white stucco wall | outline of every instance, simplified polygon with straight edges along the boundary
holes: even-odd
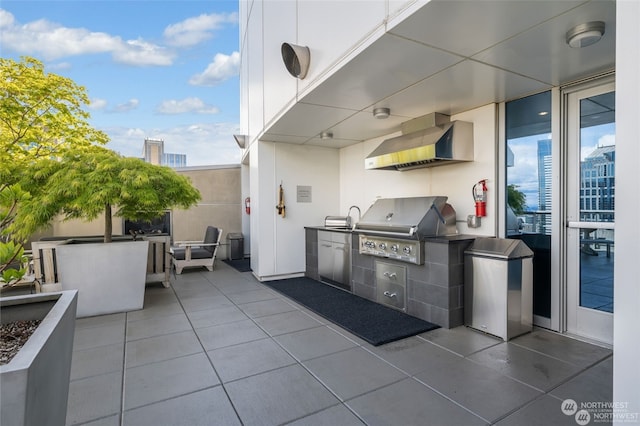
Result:
[[[623,404],[628,404],[624,410],[617,410],[618,413],[640,413],[640,334],[637,329],[640,322],[640,287],[637,275],[637,266],[640,262],[640,253],[638,249],[638,213],[640,209],[640,193],[637,186],[640,181],[640,122],[640,74],[637,67],[640,62],[640,25],[640,1],[617,1],[616,55],[616,175],[625,177],[616,179],[616,255],[614,277],[614,390],[613,401]],[[613,424],[626,424],[622,418]]]

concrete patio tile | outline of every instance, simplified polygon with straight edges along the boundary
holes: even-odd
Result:
[[[492,423],[510,413],[514,408],[523,406],[542,395],[540,391],[499,373],[492,369],[475,363],[467,359],[455,357],[449,358],[427,358],[428,367],[415,375],[415,378],[484,419]]]
[[[69,395],[66,424],[71,425],[83,423],[120,413],[121,407],[121,397],[122,373],[118,372],[105,374],[82,379],[70,382]]]
[[[228,282],[223,285],[218,283],[218,285],[214,284],[220,291],[226,295],[230,295],[233,294],[259,290],[266,288],[260,284],[256,282],[251,282],[245,279],[236,279],[231,282]]]
[[[233,302],[232,302],[225,296],[205,296],[197,298],[180,299],[185,312],[187,313],[215,308],[217,307],[234,306]]]
[[[73,352],[70,378],[73,380],[114,372],[122,372],[123,368],[124,346],[124,342],[92,348],[79,350]]]
[[[195,330],[202,344],[207,351],[238,344],[261,339],[268,337],[263,331],[250,320],[243,320],[209,327],[201,328]]]
[[[347,400],[406,378],[406,374],[360,347],[355,348],[303,362],[313,375],[342,400]]]
[[[256,323],[272,336],[284,334],[307,329],[321,326],[322,324],[315,319],[303,312],[296,310],[267,316],[255,318]]]
[[[126,360],[125,367],[129,368],[141,365],[203,352],[203,350],[194,332],[192,330],[153,337],[127,342]]]
[[[221,386],[207,389],[134,409],[125,411],[123,424],[127,426],[154,425],[192,425],[204,426],[212,425],[241,425],[239,420],[227,396]]]
[[[125,325],[124,321],[107,322],[106,324],[93,327],[75,329],[73,351],[120,343],[123,343],[125,338]]]
[[[125,373],[124,398],[124,409],[127,410],[181,395],[208,388],[217,385],[219,381],[207,357],[204,353],[197,354],[144,365],[127,369]]]
[[[609,357],[591,368],[583,372],[551,391],[550,394],[560,399],[573,399],[579,404],[583,402],[609,402],[613,401],[613,357]]]
[[[142,310],[132,311],[127,313],[127,321],[134,321],[146,319],[156,318],[164,316],[168,316],[178,314],[184,312],[177,300],[172,302],[154,305],[154,304],[145,305],[145,306]]]
[[[120,426],[120,414],[116,414],[118,415],[113,415],[92,421],[85,423],[82,424],[82,426]]]
[[[510,343],[502,343],[471,355],[468,359],[491,368],[503,374],[527,384],[537,389],[547,392],[579,372],[582,369],[574,365]]]
[[[267,300],[280,298],[280,296],[274,292],[266,289],[259,289],[238,293],[232,293],[228,295],[228,298],[236,304],[242,304],[247,303]]]
[[[392,425],[448,425],[457,426],[462,425],[469,426],[486,424],[483,420],[423,385],[412,379],[408,378],[391,385],[348,401],[346,405],[369,425],[387,426]]]
[[[278,342],[293,356],[298,360],[302,361],[326,355],[337,352],[357,346],[356,344],[325,326],[319,327],[278,336],[273,338]]]
[[[290,426],[334,426],[338,425],[343,426],[362,426],[364,423],[359,418],[343,405],[336,405],[288,424]]]
[[[76,329],[89,328],[93,327],[100,326],[108,325],[112,323],[124,323],[126,320],[126,313],[114,313],[116,314],[111,314],[99,316],[89,317],[80,318],[76,319]]]
[[[128,321],[127,326],[127,330],[126,341],[132,341],[164,334],[168,334],[176,332],[191,330],[191,326],[188,321],[187,316],[183,313],[150,319],[146,319],[134,321]]]
[[[410,375],[414,375],[426,369],[431,369],[435,363],[441,360],[450,361],[463,359],[459,355],[418,338],[419,337],[411,337],[376,347],[367,346],[368,350]]]
[[[545,330],[535,330],[532,332],[518,337],[510,341],[509,343],[540,352],[544,354],[579,366],[584,368],[592,365],[604,359],[612,354],[613,350],[583,342]]]
[[[574,426],[578,424],[574,416],[564,415],[561,409],[562,400],[560,400],[548,395],[544,395],[532,403],[518,410],[494,424],[497,426],[520,426],[524,425],[531,426]]]
[[[280,424],[300,418],[336,404],[338,400],[304,369],[298,365],[293,365],[229,383],[225,386],[233,404],[236,408],[242,422],[246,425],[271,425]]]
[[[464,326],[460,326],[452,329],[439,328],[419,335],[419,338],[426,340],[432,343],[454,352],[462,356],[467,356],[478,351],[485,349],[503,342],[502,339],[488,335]]]
[[[221,379],[224,383],[294,364],[297,362],[271,339],[262,339],[250,342],[227,347],[208,352],[214,366]]]
[[[247,320],[248,318],[241,310],[234,306],[223,306],[210,309],[192,312],[188,312],[187,315],[194,329],[217,325],[236,321]]]
[[[248,303],[237,306],[241,309],[251,318],[255,318],[286,312],[297,310],[296,308],[283,299],[273,299]]]

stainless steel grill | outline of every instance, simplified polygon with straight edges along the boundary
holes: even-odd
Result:
[[[447,202],[447,196],[431,196],[427,197],[394,198],[380,199],[373,204],[354,228],[360,232],[359,239],[359,253],[373,256],[389,258],[409,263],[424,264],[424,238],[456,234],[455,219],[455,210]]]

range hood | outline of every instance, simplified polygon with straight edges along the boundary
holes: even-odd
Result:
[[[424,129],[407,133],[397,137],[385,140],[372,152],[365,158],[365,169],[395,170],[404,171],[418,168],[431,167],[458,162],[473,161],[474,152],[473,139],[473,123],[458,121],[454,121],[437,125]]]

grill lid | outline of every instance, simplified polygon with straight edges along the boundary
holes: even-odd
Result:
[[[425,237],[452,235],[457,233],[455,222],[455,210],[448,204],[446,196],[428,196],[424,197],[392,198],[378,199],[367,211],[356,225],[354,229],[368,233],[394,236],[405,238],[421,239]]]

